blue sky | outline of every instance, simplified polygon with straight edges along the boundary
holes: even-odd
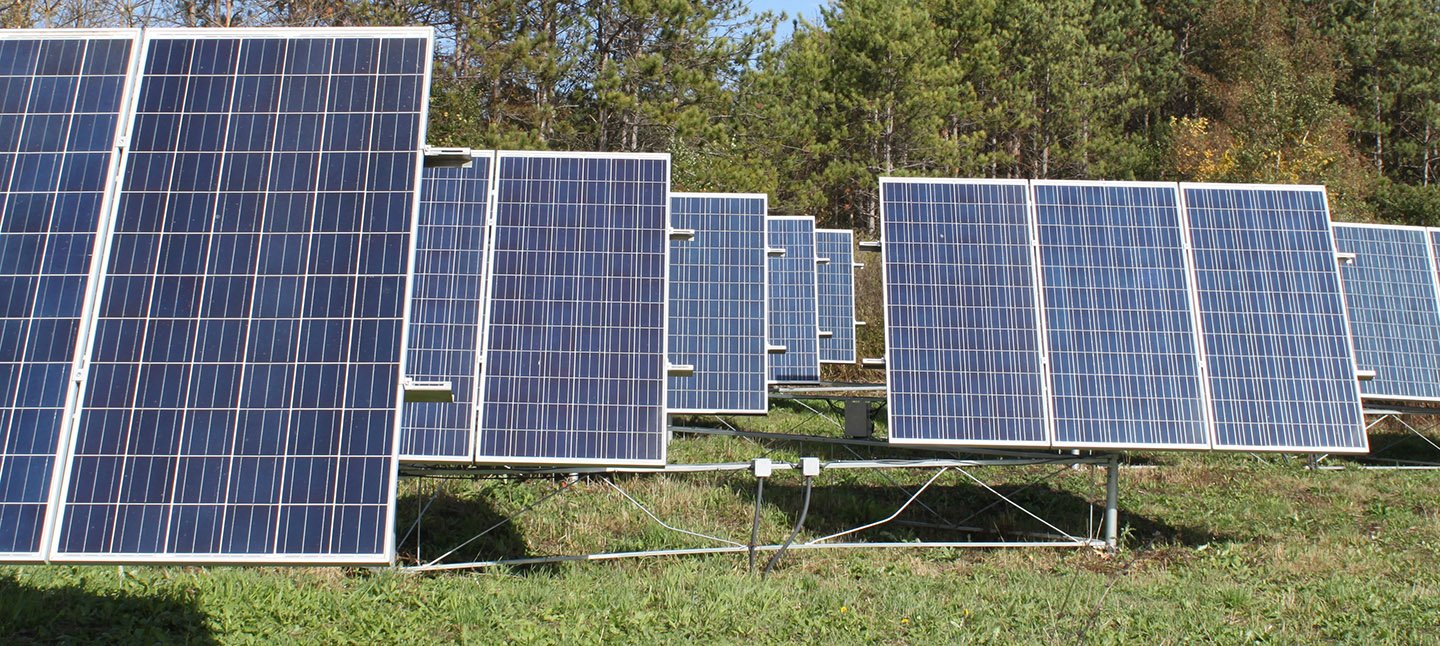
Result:
[[[777,13],[786,12],[792,19],[801,16],[813,22],[819,19],[819,8],[826,0],[748,0],[752,12],[773,11]],[[779,28],[777,36],[782,38],[787,37],[791,30],[790,21],[786,20]]]

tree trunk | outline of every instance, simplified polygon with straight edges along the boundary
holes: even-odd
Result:
[[[537,109],[538,113],[537,130],[540,141],[544,142],[550,139],[553,133],[552,109],[554,88],[554,79],[547,76],[537,79]],[[555,4],[546,1],[542,6],[541,30],[544,35],[547,46],[547,50],[553,54],[557,38],[555,16]]]
[[[1383,173],[1383,139],[1382,104],[1379,68],[1377,63],[1374,73],[1374,79],[1372,87],[1373,104],[1373,125],[1374,130],[1373,163],[1377,171]],[[1378,2],[1372,1],[1370,12],[1371,30],[1370,28],[1371,46],[1378,50],[1379,38],[1377,31],[1379,18]]]
[[[1431,125],[1427,123],[1425,130],[1422,164],[1422,186],[1428,186],[1433,150],[1431,143],[1431,136],[1432,130]]]
[[[1374,134],[1373,161],[1376,170],[1383,173],[1384,167],[1383,154],[1382,111],[1381,107],[1380,82],[1377,74],[1372,90],[1374,95],[1373,120],[1375,130]]]

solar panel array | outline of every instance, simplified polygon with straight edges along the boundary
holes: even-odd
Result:
[[[1379,399],[1415,402],[1440,402],[1440,300],[1432,232],[1418,227],[1334,223],[1333,230],[1338,251],[1356,254],[1352,262],[1341,266],[1341,271],[1357,365],[1360,369],[1376,371],[1375,378],[1360,383],[1362,396]]]
[[[481,385],[482,395],[476,460],[509,464],[559,464],[662,465],[665,459],[666,297],[669,227],[669,155],[499,152],[489,276],[490,284]]]
[[[854,232],[849,230],[819,229],[816,233],[816,254],[827,261],[817,266],[818,324],[822,335],[818,341],[820,363],[856,363],[856,342]]]
[[[73,396],[71,379],[92,268],[92,257],[116,157],[117,133],[139,30],[0,32],[0,378],[0,554],[0,560],[34,560],[39,558],[69,397]]]
[[[393,558],[393,510],[400,437],[408,458],[515,463],[664,464],[669,155],[531,154],[478,155],[469,169],[432,170],[423,218],[417,212],[432,29],[182,30],[0,34],[0,125],[14,147],[0,150],[6,184],[0,230],[13,297],[2,330],[12,336],[15,394],[3,414],[6,453],[0,457],[0,556],[6,560],[381,563]],[[401,380],[449,381],[457,401],[401,406]],[[494,227],[495,255],[486,263],[486,227]],[[750,363],[764,362],[763,329],[754,330],[761,350]]]
[[[453,394],[451,402],[406,402],[404,409],[399,453],[402,461],[469,462],[473,453],[474,419],[476,414],[485,263],[485,241],[494,153],[476,152],[467,168],[425,168],[423,175],[416,247],[415,276],[410,316],[408,376],[417,381],[450,382]]]
[[[393,560],[396,459],[524,465],[664,465],[667,413],[765,413],[768,383],[819,383],[821,362],[855,362],[854,233],[816,229],[813,217],[767,216],[765,195],[669,194],[669,155],[517,152],[477,153],[468,168],[421,170],[433,30],[426,28],[0,32],[0,396],[0,560],[379,564]],[[1380,399],[1440,402],[1440,234],[1400,227],[1330,225],[1323,187],[885,178],[881,183],[890,438],[897,443],[1105,448],[1166,448],[1350,452],[1366,450],[1356,366],[1380,373],[1362,392]],[[402,402],[401,379],[451,382],[454,402]],[[1342,289],[1336,247],[1357,254]],[[689,377],[667,377],[667,359],[696,368]],[[672,228],[695,230],[693,240],[670,240]]]
[[[895,442],[1113,448],[1203,448],[1245,450],[1356,452],[1366,450],[1356,377],[1323,188],[985,180],[885,179],[881,185],[891,439]]]
[[[766,368],[767,282],[766,231],[767,196],[760,194],[671,193],[671,213],[673,228],[695,231],[694,239],[670,242],[669,327],[669,355],[673,363],[694,366],[694,375],[669,377],[668,409],[673,413],[764,414],[768,408]]]
[[[770,247],[783,250],[785,254],[769,257],[769,338],[772,345],[785,347],[784,353],[769,354],[768,380],[772,383],[814,383],[820,381],[820,375],[815,222],[813,218],[801,216],[770,216],[767,220],[767,240]]]

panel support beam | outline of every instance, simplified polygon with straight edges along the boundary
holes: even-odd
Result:
[[[1106,546],[1112,550],[1118,549],[1118,494],[1119,472],[1119,454],[1111,455],[1106,465],[1107,473],[1104,525],[1104,538]]]
[[[426,146],[423,150],[423,162],[425,168],[469,168],[473,162],[474,154],[471,149],[459,147],[440,147]]]

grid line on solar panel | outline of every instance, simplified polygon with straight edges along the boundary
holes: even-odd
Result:
[[[1021,446],[1048,446],[1050,442],[1036,268],[1027,181],[1021,180],[971,180],[880,178],[889,433],[891,443]]]
[[[668,378],[668,410],[673,413],[704,414],[763,414],[768,410],[766,337],[768,303],[765,219],[769,197],[764,194],[671,193],[671,215],[674,228],[695,230],[694,240],[676,240],[670,243],[669,355],[675,363],[695,366],[693,376]]]
[[[1338,251],[1357,254],[1351,262],[1340,267],[1358,369],[1376,371],[1375,379],[1360,382],[1362,397],[1401,401],[1440,402],[1440,304],[1436,265],[1430,231],[1426,228],[1352,223],[1333,223],[1333,230]]]
[[[57,465],[65,445],[65,424],[74,401],[74,366],[81,349],[83,314],[93,288],[93,256],[102,211],[110,198],[119,118],[124,105],[138,30],[0,30],[0,262],[0,416],[0,561],[42,561],[45,530],[59,482]]]
[[[448,381],[452,384],[453,402],[407,402],[403,413],[400,460],[434,462],[470,462],[473,458],[473,440],[479,377],[485,258],[488,205],[492,191],[493,152],[476,152],[469,168],[426,168],[423,173],[415,268],[415,289],[412,299],[409,376],[418,381]]]
[[[1037,223],[1055,447],[1208,449],[1211,445],[1185,227],[1176,183],[1033,180],[1031,186]]]
[[[121,561],[377,564],[392,561],[395,467],[415,217],[433,32],[428,28],[146,30],[118,200],[111,217],[87,371],[52,543],[52,560]]]
[[[829,261],[817,266],[818,329],[831,335],[819,338],[819,359],[821,363],[852,364],[856,362],[856,343],[854,233],[848,230],[817,229],[817,255]]]
[[[666,448],[666,288],[669,247],[669,154],[497,152],[496,198],[492,201],[490,266],[476,461],[489,463],[547,465],[570,464],[663,466]]]
[[[1353,353],[1324,186],[1181,184],[1182,198],[1191,231],[1194,267],[1208,372],[1217,450],[1364,452],[1367,448]]]
[[[770,247],[785,250],[784,255],[769,257],[769,343],[787,348],[781,353],[768,355],[768,378],[770,383],[814,383],[820,381],[818,300],[817,295],[817,268],[815,219],[808,216],[767,216],[767,242]]]

